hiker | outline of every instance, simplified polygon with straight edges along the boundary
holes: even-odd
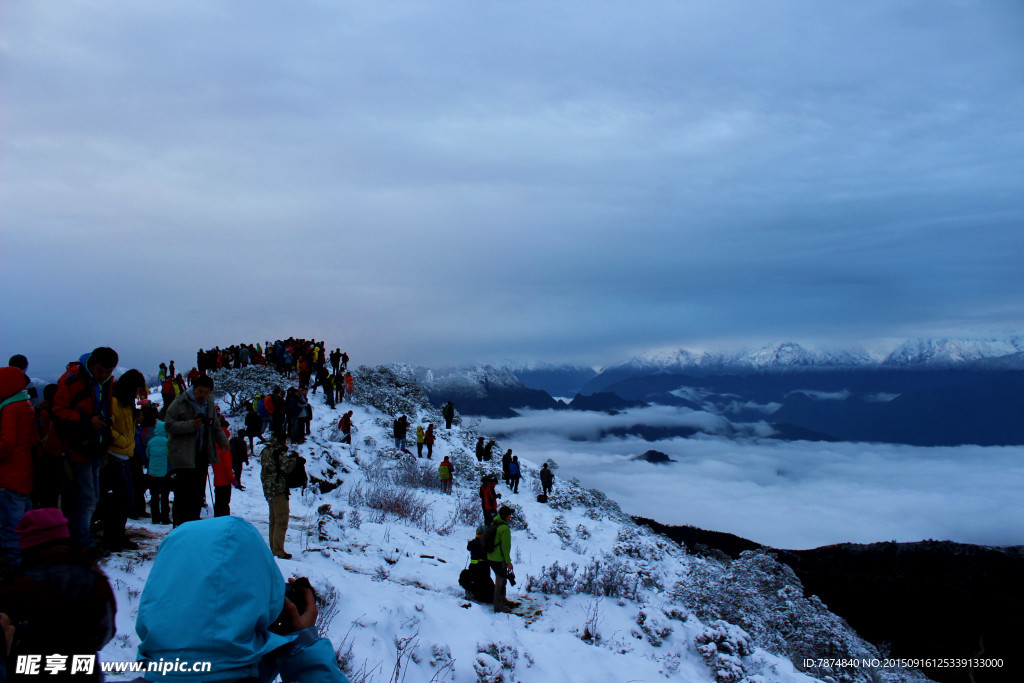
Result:
[[[504,481],[507,486],[511,486],[510,465],[512,461],[512,450],[508,449],[502,457],[502,468]]]
[[[286,407],[284,396],[284,391],[280,386],[276,386],[272,393],[265,401],[265,407],[271,416],[271,434],[280,441],[284,441],[286,437],[285,429]]]
[[[488,552],[487,557],[491,568],[495,575],[495,589],[493,599],[493,608],[495,613],[509,612],[509,606],[506,596],[506,582],[515,580],[511,558],[511,533],[508,524],[513,512],[512,508],[503,505],[492,520],[493,531],[489,528],[485,534],[485,551],[487,547],[487,539],[493,537],[493,549]]]
[[[521,471],[517,456],[513,456],[509,465],[509,484],[512,492],[517,494],[520,480],[521,478]]]
[[[395,448],[398,450],[405,450],[407,430],[410,424],[408,418],[404,415],[401,416],[393,422],[393,433],[395,441]]]
[[[262,444],[266,442],[263,437],[264,425],[264,420],[259,414],[257,409],[254,405],[255,401],[252,403],[247,402],[245,406],[246,413],[244,419],[245,429],[239,432],[238,436],[243,436],[248,438],[249,442],[249,451],[254,453],[254,438],[258,438]],[[258,400],[262,401],[262,397]]]
[[[490,461],[492,458],[492,453],[493,449],[496,445],[496,442],[492,439],[486,443],[483,449],[483,453],[482,456],[484,461]]]
[[[354,392],[354,381],[352,376],[350,372],[346,372],[344,376],[344,385],[346,392],[350,394]],[[343,353],[343,364],[345,361],[346,355]],[[351,397],[349,400],[352,401]]]
[[[227,420],[221,417],[220,426],[222,432],[229,441],[226,447],[217,446],[217,462],[212,465],[214,480],[214,516],[218,517],[230,515],[230,504],[232,484],[235,480],[234,475],[231,444],[232,440]]]
[[[449,401],[442,407],[442,415],[445,421],[447,430],[450,430],[455,416],[455,411],[453,401]]]
[[[417,458],[422,458],[422,451],[424,443],[425,437],[425,431],[422,425],[418,425],[416,431]]]
[[[483,546],[483,536],[485,532],[485,527],[481,526],[476,529],[476,537],[467,542],[467,549],[470,554],[470,565],[460,573],[459,583],[467,592],[467,597],[483,603],[489,603],[493,601],[495,586],[490,574],[490,568],[487,559],[487,553]]]
[[[202,374],[193,386],[175,398],[165,415],[165,426],[168,436],[168,457],[174,480],[173,524],[177,527],[186,522],[200,519],[205,492],[209,465],[218,461],[216,446],[228,447],[228,440],[219,426],[214,402],[210,397],[214,387],[214,379]]]
[[[109,347],[99,347],[81,357],[78,363],[71,363],[59,381],[53,404],[53,413],[71,474],[71,485],[65,491],[64,508],[68,515],[70,533],[74,542],[85,549],[94,547],[89,525],[99,499],[99,474],[103,455],[109,442],[109,424],[112,407],[112,387],[111,376],[118,363],[118,353]]]
[[[480,436],[477,441],[475,448],[475,452],[476,458],[478,462],[483,462],[484,458],[484,437]]]
[[[249,460],[249,453],[245,442],[246,430],[241,430],[233,437],[229,438],[229,445],[233,478],[232,485],[239,490],[245,490],[245,488],[241,483],[241,477],[244,465],[248,464]]]
[[[427,448],[427,458],[432,460],[432,455],[433,445],[435,441],[434,426],[431,422],[427,428],[424,435],[424,443]]]
[[[57,390],[57,384],[49,384],[44,387],[43,393],[44,401],[36,408],[36,420],[39,427],[40,444],[33,462],[33,508],[58,507],[65,480],[63,446],[57,432],[56,421],[53,414],[53,403]]]
[[[548,463],[544,463],[540,472],[539,475],[542,487],[542,494],[545,496],[549,495],[552,489],[554,476],[552,471],[549,468]]]
[[[159,365],[158,380],[161,384],[167,378],[168,368],[166,363],[161,362]]]
[[[136,425],[141,419],[135,407],[135,398],[140,387],[145,387],[145,377],[137,370],[128,370],[114,383],[112,391],[113,397],[110,429],[111,439],[101,473],[104,484],[103,489],[111,492],[110,500],[103,507],[103,546],[111,551],[138,550],[138,545],[126,537],[125,528],[128,514],[134,503],[134,486],[129,460],[134,454],[136,446]]]
[[[154,429],[153,435],[146,444],[147,478],[150,491],[150,509],[152,523],[162,525],[171,524],[171,515],[169,499],[172,483],[168,463],[167,435],[164,422],[158,421]]]
[[[439,472],[441,483],[441,491],[446,494],[451,494],[454,472],[454,468],[447,455],[445,456],[439,467]]]
[[[86,553],[71,541],[66,517],[55,507],[28,511],[16,529],[23,560],[17,572],[0,590],[0,609],[18,624],[14,656],[41,655],[44,662],[49,655],[96,655],[115,635],[116,602],[109,580]],[[68,678],[54,676],[52,680],[101,681],[103,677],[98,663],[91,674],[80,672]],[[29,680],[18,675],[8,680]]]
[[[495,485],[497,481],[496,476],[484,474],[482,478],[482,483],[479,491],[483,510],[483,514],[486,525],[490,524],[497,512],[497,499],[501,499],[501,494],[495,492]]]
[[[165,538],[149,573],[139,603],[136,631],[139,637],[138,658],[155,664],[174,661],[211,662],[216,681],[268,683],[279,675],[284,682],[348,683],[347,677],[339,670],[333,644],[318,635],[315,624],[318,614],[315,596],[307,580],[285,580],[258,532],[249,522],[237,517],[219,517],[181,526]],[[146,674],[147,680],[212,680],[207,678],[172,671],[164,673],[158,667]],[[198,566],[204,567],[201,579],[195,574]]]
[[[353,425],[352,419],[353,411],[351,410],[346,413],[345,412],[339,421],[339,427],[343,434],[342,443],[346,443],[351,444],[351,432]]]
[[[297,453],[289,453],[285,442],[272,437],[261,453],[261,479],[265,495],[269,508],[269,545],[274,557],[289,559],[293,556],[286,552],[284,546],[288,526],[289,506],[289,490],[286,477],[298,464]]]
[[[324,399],[330,409],[335,409],[336,405],[336,393],[335,376],[329,373],[326,373],[322,383],[324,390]]]
[[[0,550],[5,561],[13,567],[21,561],[18,537],[15,531],[22,518],[32,507],[31,495],[33,488],[33,451],[40,438],[35,422],[35,414],[25,388],[25,375],[20,368],[12,366],[0,368]]]

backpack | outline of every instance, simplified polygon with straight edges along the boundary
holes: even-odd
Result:
[[[267,409],[265,402],[265,399],[261,398],[255,402],[256,404],[255,406],[257,415],[261,418],[269,418],[270,414]]]
[[[274,411],[274,407],[272,399],[272,395],[269,395],[264,398],[263,402],[264,408],[268,416],[273,415]]]
[[[485,553],[493,552],[497,547],[497,541],[496,534],[499,524],[493,521],[486,529],[482,538],[482,545]]]
[[[167,394],[173,393],[175,391],[174,386],[173,378],[167,378],[162,382],[161,389],[162,393]]]
[[[289,489],[296,488],[302,488],[306,486],[308,482],[308,477],[305,468],[305,459],[300,456],[296,458],[296,464],[292,471],[285,474],[285,478],[286,484]]]

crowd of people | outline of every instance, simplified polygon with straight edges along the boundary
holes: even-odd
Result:
[[[70,653],[95,653],[111,639],[116,606],[110,584],[94,560],[103,553],[139,549],[126,533],[127,519],[149,516],[153,524],[174,526],[164,545],[177,538],[184,554],[176,560],[155,564],[150,579],[166,564],[178,564],[226,531],[260,539],[250,524],[230,517],[231,489],[242,489],[241,474],[259,441],[262,489],[269,508],[269,544],[249,542],[247,556],[290,558],[284,546],[289,514],[289,493],[297,473],[304,479],[304,461],[288,444],[301,444],[309,434],[312,415],[309,394],[322,387],[325,402],[333,408],[355,389],[347,354],[337,349],[328,353],[323,342],[292,339],[263,344],[243,344],[197,351],[196,365],[185,374],[176,372],[174,361],[159,364],[162,403],[151,402],[145,376],[134,368],[112,378],[120,358],[113,348],[99,347],[70,363],[58,381],[44,388],[42,401],[34,406],[25,356],[15,356],[0,371],[0,626],[10,633],[29,616],[26,595],[52,602],[60,624],[87,623],[96,628],[56,629],[52,646]],[[509,609],[504,587],[512,575],[508,521],[513,509],[497,506],[496,477],[486,477],[480,491],[485,516],[471,552],[476,573],[472,593],[479,596],[481,587],[497,612]],[[245,401],[243,427],[234,433],[212,397],[215,386],[211,371],[267,364],[298,383]],[[316,605],[300,592],[295,601],[286,601],[281,618],[299,632],[306,658],[295,658],[295,670],[320,665],[316,637],[309,635],[309,608]],[[139,654],[162,652],[158,630],[174,623],[154,608],[161,599],[147,601],[148,581],[137,628],[143,643]],[[433,422],[416,427],[417,457],[431,459],[436,436]],[[516,494],[521,476],[518,460],[509,449],[501,460],[505,483]],[[450,495],[457,470],[446,454],[437,469],[442,492]],[[405,452],[410,420],[403,414],[393,421],[395,446]],[[185,525],[201,518],[212,468],[213,518],[200,525]],[[353,410],[343,413],[338,424],[342,443],[352,443]],[[479,439],[476,450],[477,461],[489,461],[496,442]],[[27,654],[45,646],[22,633],[18,652]],[[447,430],[457,418],[452,401],[441,409]],[[552,485],[546,464],[540,476],[546,494]],[[281,575],[272,567],[266,572],[272,582]],[[33,592],[21,590],[30,579]]]

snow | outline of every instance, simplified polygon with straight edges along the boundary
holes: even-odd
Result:
[[[509,590],[509,598],[522,601],[519,615],[493,614],[490,607],[467,600],[456,580],[469,559],[465,547],[481,517],[477,487],[481,470],[499,470],[498,460],[478,465],[471,450],[477,434],[469,427],[439,431],[432,462],[396,455],[390,433],[391,418],[366,405],[341,404],[333,411],[312,396],[314,411],[311,438],[295,448],[306,458],[309,476],[344,482],[330,493],[293,492],[286,548],[295,557],[277,562],[283,577],[308,576],[320,596],[333,596],[321,610],[320,628],[346,662],[352,681],[478,681],[481,675],[502,674],[507,681],[716,681],[715,674],[695,643],[707,626],[658,588],[642,588],[631,598],[525,592],[530,579],[552,563],[586,565],[607,557],[624,538],[658,553],[644,561],[628,560],[652,573],[664,587],[687,572],[692,559],[677,547],[636,526],[597,494],[587,494],[598,504],[557,510],[534,499],[539,462],[520,454],[524,475],[518,496],[499,484],[502,501],[516,504],[528,529],[513,530],[513,559],[519,584]],[[118,599],[117,634],[100,655],[104,661],[134,661],[139,640],[134,629],[141,594],[160,541],[171,527],[129,521],[129,531],[142,545],[140,551],[113,555],[102,561]],[[451,497],[430,486],[415,488],[424,515],[416,523],[366,507],[365,495],[389,473],[415,474],[422,465],[429,480],[443,456],[450,455],[458,468]],[[246,468],[241,479],[247,490],[232,492],[231,511],[267,534],[269,513],[260,482],[258,456]],[[758,649],[738,659],[753,680],[786,682],[811,681],[783,657]],[[352,446],[336,442],[335,426],[342,412],[351,409],[356,427]],[[638,622],[642,610],[658,626],[663,637],[651,637]],[[556,478],[556,494],[585,495],[579,488]],[[441,423],[438,415],[426,406],[412,421]],[[559,516],[572,532],[569,543],[548,530],[560,525]],[[599,637],[582,640],[590,625]]]

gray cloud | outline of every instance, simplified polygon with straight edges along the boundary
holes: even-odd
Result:
[[[217,343],[295,334],[338,340],[365,361],[453,362],[517,357],[607,362],[635,347],[802,337],[861,338],[1021,326],[1024,140],[1017,114],[1024,104],[1024,14],[1015,3],[966,4],[950,2],[765,5],[741,1],[710,4],[532,3],[398,3],[360,7],[312,3],[107,3],[17,4],[5,6],[0,38],[4,169],[0,285],[22,294],[6,306],[0,347],[47,356],[77,355],[86,338],[121,346],[138,365]]]

